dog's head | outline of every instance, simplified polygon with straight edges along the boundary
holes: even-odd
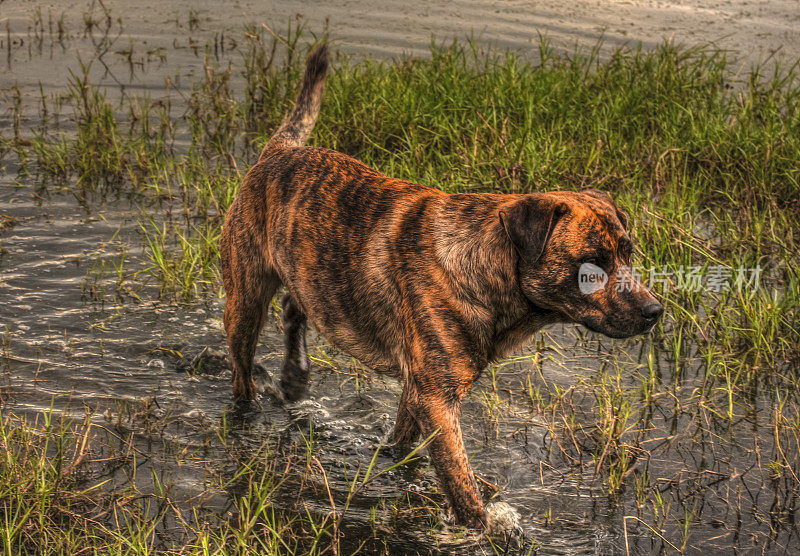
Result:
[[[647,332],[654,326],[663,312],[663,307],[648,289],[637,280],[631,269],[632,244],[627,232],[627,218],[607,194],[598,190],[590,190],[582,193],[560,192],[524,195],[502,207],[499,214],[502,225],[515,251],[519,283],[524,294],[535,306],[557,313],[564,321],[579,323],[594,331],[616,338],[623,338]]]

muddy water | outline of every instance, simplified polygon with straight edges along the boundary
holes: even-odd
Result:
[[[31,415],[52,406],[80,419],[89,409],[98,425],[113,421],[129,407],[141,407],[171,424],[156,431],[136,431],[142,447],[158,439],[161,451],[148,461],[186,500],[207,491],[205,462],[226,459],[229,452],[206,438],[223,422],[231,424],[238,444],[257,445],[269,437],[300,443],[313,434],[321,462],[335,484],[345,484],[345,464],[367,463],[392,426],[400,389],[396,382],[371,375],[316,337],[313,342],[314,378],[309,400],[283,408],[268,401],[250,408],[232,407],[228,371],[223,365],[189,373],[170,353],[179,352],[188,360],[205,348],[224,350],[220,299],[208,299],[186,306],[159,301],[155,286],[144,286],[136,295],[117,298],[112,271],[124,256],[127,273],[146,268],[137,218],[151,208],[144,199],[95,195],[88,198],[37,187],[35,178],[18,177],[18,165],[7,160],[0,181],[0,212],[17,220],[0,234],[0,327],[6,331],[2,363],[2,402]],[[236,41],[245,22],[265,22],[278,29],[300,12],[316,32],[327,15],[335,46],[350,55],[423,54],[432,34],[441,39],[474,31],[480,39],[520,50],[532,49],[539,30],[564,46],[593,44],[603,33],[611,45],[637,39],[651,45],[674,33],[676,40],[719,39],[719,44],[758,59],[785,45],[798,45],[793,3],[703,3],[579,2],[564,10],[557,2],[540,2],[533,11],[524,2],[444,2],[415,7],[403,4],[343,2],[336,5],[246,2],[107,2],[108,12],[98,3],[0,2],[0,30],[6,29],[0,86],[4,101],[14,102],[14,83],[20,88],[23,133],[34,131],[43,114],[39,99],[40,84],[51,104],[57,103],[78,60],[91,61],[92,82],[107,85],[110,97],[146,91],[155,101],[167,94],[177,100],[202,69],[204,55],[239,64]],[[613,499],[592,471],[577,473],[541,422],[531,418],[531,402],[523,392],[535,358],[544,356],[539,379],[567,387],[613,361],[633,377],[646,371],[646,354],[653,348],[660,379],[669,384],[680,369],[684,395],[702,383],[702,368],[690,358],[679,367],[647,339],[618,343],[559,327],[546,333],[539,356],[531,349],[517,358],[484,375],[464,407],[462,421],[472,464],[483,478],[502,487],[501,497],[521,511],[526,539],[535,539],[542,553],[593,554],[655,551],[665,546],[649,530],[623,518],[638,512],[632,492]],[[711,433],[713,422],[676,441],[677,432],[690,429],[698,415],[677,409],[670,397],[654,401],[643,420],[652,427],[643,440],[652,451],[646,472],[664,479],[662,493],[677,515],[695,514],[688,550],[777,549],[798,545],[792,528],[772,537],[767,517],[783,491],[767,488],[759,472],[752,471],[753,438],[758,438],[766,417],[758,413],[722,438]],[[358,497],[348,519],[351,527],[369,532],[369,510],[384,498],[433,492],[433,472],[424,462],[419,470],[386,474]],[[439,549],[482,553],[491,550],[474,539],[456,537],[421,520],[411,521],[388,543],[392,552]],[[256,359],[271,373],[278,371],[282,346],[277,324],[271,314]],[[756,512],[732,516],[729,501],[736,496]],[[578,394],[573,401],[577,412],[590,412],[596,401]],[[205,502],[213,509],[227,510],[234,496],[222,495]],[[674,540],[682,525],[671,519],[659,532]],[[306,501],[313,511],[326,512],[326,499]],[[0,120],[4,132],[15,125],[4,107]],[[185,451],[205,451],[203,459],[180,460]],[[394,464],[392,454],[380,454],[378,469]],[[86,14],[96,22],[90,33],[83,25]]]

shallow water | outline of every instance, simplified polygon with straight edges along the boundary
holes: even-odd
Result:
[[[158,416],[175,422],[158,436],[142,432],[139,440],[144,444],[159,440],[167,446],[159,459],[174,459],[181,450],[202,444],[203,431],[223,419],[240,419],[241,443],[257,445],[268,435],[300,438],[314,430],[320,457],[332,481],[343,482],[343,461],[367,463],[392,428],[400,388],[396,381],[369,374],[340,355],[338,369],[316,365],[309,399],[282,409],[265,398],[259,407],[244,411],[231,407],[230,371],[192,376],[177,369],[175,362],[152,351],[163,346],[192,355],[205,346],[224,350],[225,342],[220,319],[223,302],[214,300],[182,307],[156,302],[118,304],[109,294],[103,303],[93,298],[91,268],[101,260],[115,261],[124,246],[133,264],[141,254],[135,224],[136,208],[127,201],[110,201],[86,210],[70,195],[55,195],[34,201],[29,187],[14,188],[6,176],[0,195],[0,213],[13,214],[18,222],[2,236],[5,252],[0,269],[0,304],[9,347],[4,360],[3,399],[17,412],[33,415],[54,405],[80,421],[90,407],[99,426],[115,421],[121,406],[154,399]],[[541,484],[538,460],[543,454],[543,431],[530,425],[527,408],[509,403],[510,412],[495,429],[489,421],[478,389],[464,408],[462,421],[475,468],[488,480],[503,485],[509,500],[526,516],[548,505],[566,522],[575,521],[560,535],[529,525],[529,531],[542,543],[551,535],[553,548],[563,545],[571,554],[582,547],[593,553],[595,545],[614,547],[614,535],[603,526],[605,512],[594,507],[603,489],[562,485]],[[401,472],[391,473],[356,501],[351,520],[366,523],[369,510],[386,492],[431,490],[435,482],[431,468],[405,481]],[[273,315],[266,327],[257,359],[271,374],[279,371],[282,341]],[[190,464],[165,472],[187,498],[206,492],[203,470]],[[426,547],[425,527],[423,523],[392,547],[398,551],[404,546]],[[388,454],[378,458],[379,469],[392,465],[395,460]],[[210,456],[229,457],[226,449],[212,447]],[[317,338],[311,356],[325,343]],[[324,512],[326,500],[320,500],[317,506]]]
[[[245,410],[231,406],[229,371],[188,374],[153,348],[179,349],[189,358],[205,346],[223,351],[225,343],[220,320],[222,302],[216,299],[181,307],[156,301],[120,303],[92,288],[92,265],[117,259],[123,247],[134,266],[142,254],[135,224],[136,206],[125,200],[98,202],[89,210],[67,194],[35,198],[31,187],[11,187],[13,180],[5,176],[0,195],[0,213],[13,214],[18,223],[1,236],[6,251],[0,264],[0,304],[9,346],[3,360],[3,401],[16,411],[31,415],[54,405],[81,421],[88,407],[101,427],[115,422],[125,409],[147,403],[154,417],[170,424],[155,434],[135,419],[126,422],[142,449],[152,451],[151,465],[187,499],[207,493],[206,460],[225,466],[231,450],[206,439],[225,417],[239,446],[255,448],[268,438],[301,444],[311,433],[331,483],[344,489],[345,465],[367,464],[392,427],[400,388],[394,380],[377,377],[328,347],[317,337],[311,355],[317,358],[309,400],[283,408],[265,398],[260,405]],[[496,369],[499,405],[494,416],[485,400],[494,389],[490,372],[485,373],[463,408],[462,423],[473,466],[481,477],[503,488],[501,496],[521,512],[526,538],[535,539],[543,553],[585,554],[624,553],[623,515],[637,515],[632,493],[610,498],[589,461],[582,472],[567,463],[544,425],[533,417],[523,386],[535,365],[533,348]],[[766,491],[762,474],[751,470],[753,443],[766,416],[756,415],[734,428],[693,425],[700,415],[663,399],[650,406],[653,430],[645,433],[644,445],[652,449],[646,471],[664,479],[664,496],[700,513],[687,548],[691,550],[731,548],[732,533],[715,542],[722,526],[756,533],[755,539],[739,539],[735,544],[746,550],[760,546],[779,550],[798,541],[790,529],[771,544],[766,530],[749,516],[730,516],[725,490],[756,493],[751,503],[767,516],[782,490]],[[578,337],[574,329],[557,327],[547,333],[540,379],[568,388],[614,359],[631,377],[642,371],[641,359],[651,347],[650,339],[614,343],[594,336]],[[357,497],[347,519],[350,528],[369,530],[369,509],[400,492],[434,495],[434,473],[425,463],[420,470],[390,472]],[[431,549],[431,533],[427,524],[410,519],[389,546],[395,551]],[[282,341],[273,315],[266,327],[257,359],[271,374],[279,370]],[[662,544],[645,530],[628,521],[628,545],[635,552],[657,551]],[[485,551],[481,544],[438,531],[440,550]],[[680,383],[685,393],[702,381],[700,370],[690,370]],[[205,502],[205,508],[227,508],[228,496],[217,496]],[[667,384],[676,366],[659,350]],[[577,393],[574,404],[589,411],[596,402]],[[325,514],[328,499],[305,501],[310,508]],[[383,452],[376,463],[381,470],[397,460]],[[667,523],[663,534],[672,539],[680,524]],[[204,453],[202,458],[178,457],[187,450]],[[336,367],[318,364],[333,354]],[[761,437],[761,449],[769,452],[771,441]],[[110,290],[113,281],[101,280]]]
[[[266,399],[249,409],[231,406],[230,373],[224,368],[191,374],[164,350],[170,349],[190,358],[205,348],[226,349],[221,323],[222,301],[214,298],[183,306],[159,300],[155,285],[145,285],[132,296],[114,289],[113,266],[125,257],[127,273],[146,268],[138,222],[142,210],[163,216],[165,208],[142,199],[92,193],[84,197],[37,186],[34,178],[18,177],[16,164],[8,161],[0,180],[0,213],[14,217],[15,224],[0,232],[0,330],[6,331],[2,363],[2,403],[29,416],[53,406],[80,420],[88,409],[97,425],[124,422],[151,457],[145,464],[161,472],[186,500],[207,492],[208,461],[226,473],[231,449],[212,439],[222,422],[245,453],[268,439],[301,446],[313,434],[322,465],[339,494],[354,465],[367,464],[391,428],[401,387],[393,380],[374,376],[315,337],[313,383],[308,400],[283,408]],[[773,393],[755,392],[754,412],[732,426],[690,406],[694,389],[703,385],[703,370],[690,345],[680,363],[660,348],[657,337],[615,343],[565,326],[544,333],[543,347],[532,348],[484,375],[463,408],[462,423],[473,466],[482,478],[501,487],[501,497],[520,511],[526,540],[535,539],[541,553],[586,554],[660,551],[666,546],[649,529],[624,516],[650,516],[630,488],[611,498],[592,461],[582,461],[568,442],[593,442],[592,435],[557,439],[537,416],[525,391],[528,378],[567,389],[583,379],[588,387],[574,390],[569,398],[578,419],[593,412],[597,402],[590,393],[601,379],[597,369],[618,365],[631,382],[649,373],[673,387],[639,415],[641,460],[631,475],[650,474],[675,515],[694,515],[686,550],[786,551],[799,543],[794,526],[781,526],[772,534],[770,520],[795,515],[793,492],[769,481],[754,465],[754,450],[767,454],[776,448],[766,433]],[[206,3],[107,3],[113,15],[107,19],[99,4],[0,3],[0,29],[7,25],[5,71],[0,86],[5,101],[13,98],[12,83],[19,84],[23,130],[35,130],[42,117],[38,85],[56,103],[78,61],[92,59],[92,82],[107,84],[110,98],[145,91],[154,99],[185,92],[202,69],[204,55],[235,64],[241,60],[235,45],[243,24],[264,7],[259,2],[225,2],[212,8]],[[483,40],[524,51],[537,43],[536,31],[543,31],[564,45],[594,43],[606,26],[610,46],[632,38],[652,45],[673,31],[688,41],[702,31],[682,28],[685,22],[722,19],[735,29],[746,26],[748,36],[721,40],[732,48],[747,49],[765,27],[770,34],[747,53],[759,56],[798,32],[782,22],[790,4],[777,2],[751,9],[733,2],[706,7],[697,17],[688,4],[637,2],[624,5],[584,1],[565,11],[548,2],[535,13],[523,13],[522,3],[441,2],[424,8],[343,2],[333,9],[307,3],[303,9],[314,32],[328,14],[335,46],[350,55],[424,54],[431,34],[441,39],[475,30]],[[400,494],[431,496],[440,503],[432,470],[425,462],[416,469],[388,472],[357,497],[346,527],[370,536],[370,508]],[[390,533],[389,551],[489,551],[484,542],[455,536],[414,515]],[[283,341],[273,314],[262,337],[257,359],[271,374],[279,369]],[[293,2],[272,3],[264,19],[279,28],[298,10]],[[207,508],[225,510],[237,493],[229,491],[203,500]],[[670,540],[678,538],[682,524],[672,519],[662,522],[660,533]],[[99,22],[90,35],[77,23],[88,12]],[[50,13],[56,21],[64,13],[66,34],[50,32]],[[327,498],[305,500],[311,511],[327,512]],[[141,421],[143,413],[168,424],[152,431]],[[391,466],[396,458],[383,451],[376,462],[379,469]],[[9,130],[14,124],[9,111],[2,111],[0,125]],[[648,353],[652,353],[656,373],[648,368]],[[284,493],[286,507],[291,507],[291,492]],[[176,117],[184,109],[175,101]]]

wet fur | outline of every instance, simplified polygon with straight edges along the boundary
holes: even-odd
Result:
[[[250,169],[226,218],[221,244],[223,280],[227,296],[224,319],[233,361],[233,389],[236,399],[251,399],[257,394],[252,376],[254,350],[270,301],[283,284],[283,320],[287,343],[280,388],[289,401],[306,395],[310,368],[305,343],[307,321],[331,342],[379,372],[389,373],[405,381],[392,440],[400,444],[409,444],[438,430],[428,450],[444,490],[460,523],[471,526],[485,526],[486,514],[466,453],[459,421],[461,402],[486,365],[519,349],[541,327],[556,322],[582,322],[581,300],[558,292],[569,289],[575,254],[599,241],[614,249],[625,232],[621,214],[604,195],[564,192],[521,195],[475,194],[447,194],[437,189],[389,177],[344,154],[327,149],[304,146],[319,110],[327,65],[327,52],[324,46],[311,54],[296,108],[265,147],[257,164]],[[585,311],[626,312],[608,296]]]

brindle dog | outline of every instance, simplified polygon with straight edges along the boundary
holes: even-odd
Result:
[[[616,339],[643,333],[652,328],[664,310],[652,294],[629,274],[631,250],[626,218],[607,194],[599,191],[516,194],[454,194],[387,176],[340,152],[305,145],[319,112],[327,69],[327,51],[324,45],[310,55],[296,106],[265,147],[257,163],[249,170],[226,217],[221,244],[223,278],[227,297],[224,319],[233,361],[233,390],[236,400],[251,399],[257,394],[252,374],[255,346],[272,298],[282,284],[285,354],[280,385],[286,400],[298,400],[308,391],[309,369],[305,335],[308,321],[332,343],[371,367],[405,380],[392,441],[407,444],[437,432],[427,450],[459,523],[476,527],[486,525],[486,512],[469,463],[459,422],[461,403],[484,367],[523,346],[538,329],[556,322],[578,323]],[[589,295],[579,290],[579,267],[590,261],[608,274],[606,286]]]

